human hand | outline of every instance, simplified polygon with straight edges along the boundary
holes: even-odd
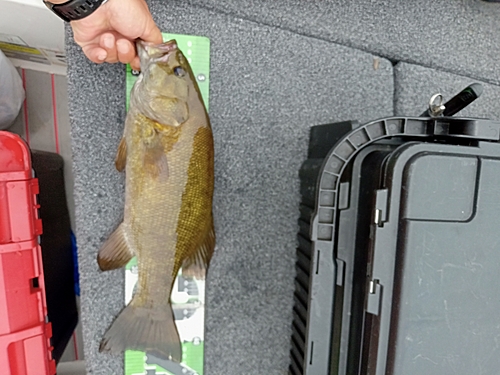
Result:
[[[157,43],[162,43],[162,36],[152,17],[145,0],[109,0],[98,8],[95,12],[83,19],[71,22],[75,42],[80,46],[87,57],[95,63],[114,63],[119,61],[123,63],[131,63],[132,68],[138,70],[140,65],[135,46],[135,39],[141,39],[148,42]]]

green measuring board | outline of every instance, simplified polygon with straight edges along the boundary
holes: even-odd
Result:
[[[205,280],[185,279],[179,274],[175,282],[171,297],[177,327],[181,338],[183,355],[181,364],[176,363],[157,358],[143,352],[129,350],[125,352],[125,375],[203,375],[204,351]],[[175,39],[178,46],[188,60],[198,83],[205,105],[208,111],[209,102],[210,40],[205,37],[163,33],[164,41]],[[137,280],[137,263],[134,257],[125,268],[125,303],[130,303]],[[131,89],[138,78],[132,74],[132,68],[127,64],[126,79],[126,104],[128,110]]]

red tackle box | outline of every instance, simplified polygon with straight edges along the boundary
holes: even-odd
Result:
[[[51,324],[47,320],[47,310],[41,252],[38,239],[42,232],[42,224],[39,218],[37,198],[38,190],[38,180],[33,177],[30,150],[23,140],[17,135],[0,130],[0,371],[2,375],[52,375],[56,373],[56,366],[52,356],[52,347],[50,341],[52,334]]]

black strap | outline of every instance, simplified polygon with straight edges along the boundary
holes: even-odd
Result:
[[[104,3],[107,0],[69,0],[68,2],[61,4],[53,4],[48,1],[44,0],[45,5],[52,11],[66,22],[82,19],[93,13],[94,11],[98,9],[100,5]]]

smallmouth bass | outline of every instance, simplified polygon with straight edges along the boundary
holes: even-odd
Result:
[[[116,318],[104,335],[100,350],[118,353],[128,349],[144,351],[166,359],[180,362],[182,357],[181,345],[170,302],[170,296],[174,281],[182,266],[183,274],[203,277],[212,256],[215,244],[212,209],[212,201],[214,181],[214,160],[213,139],[209,118],[195,78],[187,60],[177,46],[176,40],[157,45],[141,42],[136,43],[141,63],[141,73],[131,92],[130,105],[125,124],[124,134],[118,149],[115,165],[119,172],[125,170],[125,199],[124,220],[104,244],[98,254],[98,264],[102,270],[110,270],[125,266],[133,256],[137,256],[138,274],[137,289],[131,301]]]

